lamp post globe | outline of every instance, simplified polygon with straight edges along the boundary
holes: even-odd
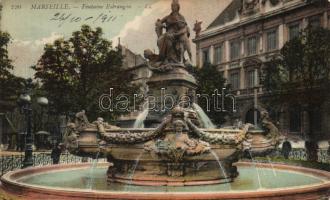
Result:
[[[28,94],[22,94],[19,96],[18,103],[20,106],[23,106],[27,104],[31,103],[31,96]]]
[[[37,99],[37,103],[42,106],[47,106],[48,104],[49,103],[47,98],[45,97],[38,97]]]

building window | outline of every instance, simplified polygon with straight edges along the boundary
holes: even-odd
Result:
[[[301,111],[299,107],[298,106],[294,106],[296,107],[291,108],[289,114],[290,131],[291,132],[300,132],[301,130]]]
[[[289,28],[289,40],[290,40],[299,36],[300,32],[300,29],[299,24],[293,24],[295,25],[290,25]]]
[[[247,39],[247,54],[249,55],[253,55],[257,54],[257,51],[258,41],[256,36],[254,36]]]
[[[251,70],[247,72],[247,87],[249,88],[253,88],[255,85],[255,70]]]
[[[241,48],[240,41],[238,40],[234,40],[236,41],[232,41],[230,44],[230,58],[231,60],[238,59],[240,56],[240,52]]]
[[[231,73],[230,76],[230,81],[231,87],[234,91],[235,90],[239,89],[240,81],[239,72],[233,72],[235,73]]]
[[[222,62],[223,54],[223,45],[221,45],[216,47],[215,48],[215,53],[214,58],[215,64],[220,64]]]
[[[232,69],[240,67],[239,63],[235,62],[234,63],[230,63],[229,68]]]
[[[206,49],[202,51],[202,53],[203,59],[202,57],[203,61],[203,64],[208,63],[210,63],[209,53],[209,49]]]
[[[267,34],[267,50],[269,51],[277,49],[277,41],[278,43],[277,34],[277,30],[272,30],[274,31],[269,31]]]
[[[315,28],[321,27],[321,21],[319,16],[315,16],[317,17],[311,17],[308,22],[310,27]]]

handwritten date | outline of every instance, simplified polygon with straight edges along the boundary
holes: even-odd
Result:
[[[104,23],[111,22],[115,21],[118,17],[118,16],[110,14],[102,13],[99,14],[94,16],[76,16],[71,13],[66,13],[56,12],[50,19],[50,21],[58,22],[58,27],[64,26],[63,25],[66,23],[73,23],[84,22],[89,23],[87,22],[96,23]]]

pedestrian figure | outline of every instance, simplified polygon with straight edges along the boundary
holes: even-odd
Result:
[[[54,164],[59,164],[61,153],[62,150],[61,149],[60,145],[56,144],[58,145],[54,146],[56,147],[52,149],[51,156],[53,163]]]
[[[283,144],[282,147],[282,154],[286,160],[287,159],[289,158],[289,155],[292,149],[291,143],[290,142],[286,140]]]

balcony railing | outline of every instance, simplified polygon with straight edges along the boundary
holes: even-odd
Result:
[[[258,91],[258,94],[261,94],[263,92],[262,87],[256,87],[252,88],[247,88],[238,90],[234,90],[232,91],[234,95],[241,96],[249,96],[254,94],[255,89],[259,90]]]

